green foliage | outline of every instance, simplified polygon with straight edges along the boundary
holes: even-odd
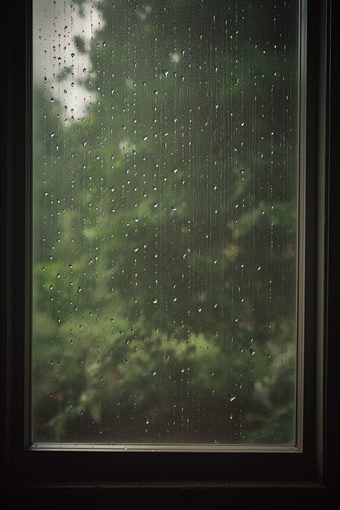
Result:
[[[96,98],[84,119],[73,119],[72,126],[64,126],[60,118],[61,104],[50,104],[45,93],[37,88],[35,103],[34,189],[33,348],[33,409],[36,440],[63,441],[154,441],[249,443],[291,443],[294,437],[296,187],[296,166],[291,116],[295,114],[295,100],[285,103],[293,55],[285,51],[277,31],[273,32],[270,48],[265,34],[252,33],[242,43],[243,65],[238,65],[236,45],[226,43],[223,2],[161,2],[149,2],[149,10],[137,2],[116,2],[112,19],[112,1],[98,4],[104,24],[92,42],[89,52],[93,69],[85,84]],[[240,1],[230,15],[227,36],[236,38],[239,15],[247,16],[245,27],[252,17],[273,16],[256,4]],[[200,38],[205,10],[217,14],[213,34]],[[126,25],[113,23],[115,19],[131,19],[131,42],[126,40]],[[76,35],[75,44],[81,54],[87,51],[83,41]],[[177,15],[176,49],[173,28],[167,21]],[[45,133],[53,133],[53,143],[42,143]],[[66,69],[59,75],[63,81],[73,69]]]

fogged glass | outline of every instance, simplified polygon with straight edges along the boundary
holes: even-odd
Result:
[[[35,1],[34,6],[33,190],[33,384],[32,395],[33,441],[48,442],[230,444],[294,444],[297,288],[298,76],[298,4],[295,0],[254,2],[245,0],[131,1]]]

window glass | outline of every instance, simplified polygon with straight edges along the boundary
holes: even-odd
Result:
[[[127,1],[34,1],[33,175],[33,247],[32,406],[33,440],[37,442],[230,444],[295,444],[295,367],[297,328],[297,296],[298,82],[298,2],[287,0],[254,2],[247,0]]]

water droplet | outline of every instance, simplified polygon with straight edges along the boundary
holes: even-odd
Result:
[[[168,70],[162,70],[162,72],[165,77],[166,79],[168,75]]]
[[[236,398],[237,397],[233,394],[228,394],[228,398],[230,402],[234,401]]]
[[[155,298],[152,298],[152,302],[155,304],[156,304],[158,300],[157,301],[157,297],[153,297]]]
[[[156,375],[156,371],[152,370],[151,372],[152,376],[155,376]]]
[[[50,136],[52,139],[55,135],[55,133],[53,132],[52,133],[51,131]]]

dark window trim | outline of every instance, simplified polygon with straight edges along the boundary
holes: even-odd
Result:
[[[331,31],[331,20],[336,19],[334,2],[330,0],[307,0],[308,11],[307,106],[307,179],[306,282],[306,311],[305,334],[317,347],[306,352],[305,386],[304,452],[295,454],[219,453],[148,453],[68,452],[28,451],[26,396],[29,391],[27,368],[29,354],[25,348],[25,336],[29,330],[30,313],[25,304],[29,292],[30,183],[25,173],[26,166],[30,164],[31,103],[30,98],[31,63],[30,48],[31,2],[27,1],[20,6],[20,13],[14,2],[7,7],[6,28],[4,34],[7,92],[3,97],[3,131],[6,135],[2,152],[4,173],[2,191],[4,196],[2,202],[5,233],[2,293],[6,304],[3,311],[2,422],[3,454],[7,486],[19,488],[62,486],[110,486],[147,485],[184,487],[189,484],[195,487],[206,486],[234,487],[233,498],[242,489],[266,491],[285,487],[280,494],[287,494],[291,503],[294,495],[313,494],[313,500],[326,492],[317,488],[335,488],[337,471],[331,467],[336,455],[338,440],[336,426],[336,367],[339,356],[337,293],[338,272],[335,205],[337,200],[335,145],[337,128],[335,116],[330,116],[338,100],[335,93],[335,61],[330,52],[332,42],[335,49],[335,30]]]

